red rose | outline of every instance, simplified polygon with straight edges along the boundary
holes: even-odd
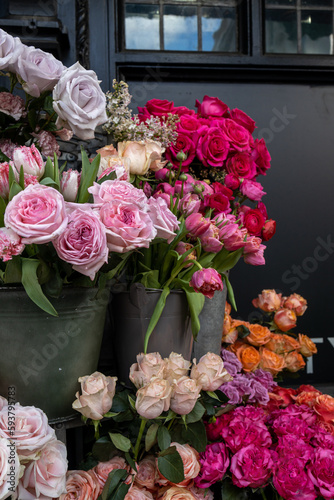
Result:
[[[231,211],[229,200],[229,198],[223,194],[219,193],[215,193],[210,195],[206,195],[204,198],[204,206],[207,207],[213,208],[218,213],[223,213],[221,212],[227,213]]]
[[[202,117],[219,117],[228,116],[229,110],[228,106],[216,97],[212,97],[205,95],[201,104],[197,99],[195,105],[198,110],[198,114]]]
[[[252,154],[252,156],[256,164],[258,174],[266,175],[266,170],[270,168],[270,165],[271,157],[266,147],[264,139],[259,139],[261,140],[256,139],[254,143]]]
[[[182,162],[182,170],[188,170],[186,167],[192,162],[195,156],[195,144],[189,136],[185,134],[179,133],[177,139],[173,144],[173,145],[166,150],[166,156],[167,160],[171,162],[174,166],[174,167],[178,168],[180,163],[176,158],[179,152],[182,151],[187,155],[187,159]]]
[[[262,233],[261,236],[264,241],[267,241],[271,239],[274,235],[276,231],[276,221],[271,219],[267,221],[266,221],[262,229]]]
[[[259,236],[264,225],[265,221],[263,214],[257,209],[249,209],[246,214],[245,212],[244,219],[244,225],[251,236],[252,235]]]
[[[195,115],[195,111],[188,108],[184,106],[180,106],[178,107],[174,107],[171,111],[172,114],[176,114],[180,116],[187,115]]]
[[[268,219],[267,210],[265,204],[262,202],[260,202],[258,203],[256,208],[262,213],[266,221]]]
[[[152,99],[147,102],[145,106],[147,110],[151,115],[156,116],[165,116],[169,114],[167,113],[172,113],[174,109],[174,103],[167,100],[153,99]]]
[[[255,125],[255,121],[248,116],[247,114],[240,110],[236,108],[232,110],[231,111],[231,118],[237,123],[245,128],[252,134],[256,127]]]
[[[138,117],[140,121],[140,122],[144,122],[149,119],[150,119],[151,115],[145,107],[139,107],[138,105]]]
[[[242,153],[237,153],[229,158],[226,163],[227,172],[241,178],[253,179],[256,174],[256,166],[254,161],[248,152],[244,152]]]
[[[213,127],[209,129],[206,133],[199,138],[196,150],[197,155],[199,159],[206,167],[210,166],[217,167],[222,167],[227,156],[229,151],[229,144],[220,128]]]
[[[240,183],[239,178],[232,174],[227,174],[224,181],[226,186],[227,187],[233,190],[236,190],[240,185]]]
[[[285,388],[278,386],[277,386],[272,389],[272,393],[276,395],[281,397],[283,401],[280,406],[285,407],[294,402],[294,398],[292,397],[296,395],[296,390],[291,388]]]
[[[219,182],[213,182],[211,185],[211,187],[215,193],[223,194],[229,198],[227,199],[233,199],[233,191],[227,187],[223,185]]]

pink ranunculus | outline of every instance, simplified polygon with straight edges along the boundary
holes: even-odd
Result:
[[[157,489],[155,482],[157,470],[156,465],[155,457],[150,455],[145,457],[137,464],[137,473],[135,477],[135,485],[146,488],[150,491],[153,491]]]
[[[256,164],[257,172],[259,174],[266,175],[266,171],[270,168],[270,164],[271,158],[266,146],[263,138],[259,140],[257,138],[254,142],[252,153],[252,156]]]
[[[19,457],[34,457],[48,443],[55,440],[55,431],[49,426],[47,417],[43,411],[32,406],[26,406],[24,407],[17,403],[12,411],[15,415],[15,430],[12,429],[12,424],[9,424],[8,419],[9,411],[8,406],[4,406],[0,412],[0,436],[14,442]]]
[[[86,140],[94,138],[94,132],[97,126],[104,124],[107,120],[106,109],[106,97],[101,88],[97,77],[94,71],[83,68],[78,61],[74,65],[64,70],[58,82],[53,91],[53,107],[58,116],[56,124],[59,128],[65,127],[72,130],[77,137],[81,139]]]
[[[233,120],[237,123],[245,128],[252,134],[254,131],[256,127],[255,126],[255,121],[251,118],[244,112],[238,108],[234,108],[236,109],[231,110],[230,115]]]
[[[4,163],[0,163],[0,197],[4,198],[4,199],[8,198],[9,193],[10,189],[9,182],[9,172],[10,164],[13,162],[7,163],[9,162],[2,162]],[[18,179],[18,174],[14,166],[12,166],[13,172],[16,179],[17,181]]]
[[[180,223],[177,218],[169,209],[166,202],[161,198],[154,199],[156,198],[151,197],[148,201],[149,209],[149,214],[152,220],[153,224],[157,231],[157,237],[162,238],[167,240],[167,243],[171,243],[175,237]]]
[[[103,489],[108,478],[109,473],[114,470],[123,469],[130,473],[130,467],[124,458],[119,456],[115,456],[107,462],[99,462],[93,469],[99,483],[100,487],[100,492]]]
[[[240,190],[243,195],[248,197],[251,200],[256,201],[260,201],[265,194],[267,193],[263,191],[263,186],[259,183],[255,181],[248,179],[244,179],[244,180],[241,184]]]
[[[283,308],[281,309],[280,309],[275,313],[274,320],[275,323],[279,329],[285,332],[295,327],[296,325],[296,315],[294,311],[289,309]]]
[[[206,446],[205,452],[200,454],[200,458],[201,470],[195,481],[196,486],[203,488],[207,488],[222,480],[228,467],[230,462],[228,449],[223,442],[216,442],[218,443],[213,443]]]
[[[70,170],[63,171],[61,176],[60,183],[60,189],[66,202],[74,202],[77,196],[81,178],[81,174],[78,170],[68,169]]]
[[[1,112],[12,117],[17,121],[26,114],[24,100],[20,97],[9,92],[0,92],[0,112]]]
[[[18,59],[21,53],[24,51],[25,47],[21,42],[19,38],[15,37],[15,38],[8,34],[4,30],[0,29],[0,70],[6,70],[14,73],[16,72],[17,64]]]
[[[237,151],[247,151],[250,149],[249,146],[251,136],[248,130],[231,119],[226,119],[223,123],[221,127],[224,135],[229,142],[231,148]]]
[[[183,214],[187,217],[192,213],[196,213],[200,210],[201,206],[201,201],[197,194],[192,193],[188,193],[180,199],[179,206],[179,208]]]
[[[9,440],[1,437],[0,440],[0,498],[2,499],[9,498],[16,488],[18,484],[20,473],[20,464],[18,456],[15,448],[15,444]]]
[[[16,234],[13,230],[1,226],[0,231],[0,258],[5,262],[11,260],[14,255],[19,255],[24,251],[25,245],[21,241],[21,237]]]
[[[267,448],[259,446],[255,444],[251,444],[242,448],[232,456],[230,469],[232,474],[232,480],[235,485],[240,488],[245,488],[249,486],[255,488],[264,487],[267,483],[272,474],[274,463],[271,452]]]
[[[157,231],[153,224],[152,220],[149,214],[140,209],[136,203],[130,204],[127,202],[122,202],[114,200],[102,205],[100,212],[101,221],[106,226],[107,243],[109,250],[119,253],[123,253],[138,248],[148,248],[151,241],[155,238]]]
[[[166,361],[162,359],[161,355],[158,352],[145,354],[141,353],[137,355],[137,362],[131,365],[129,377],[132,382],[135,386],[138,389],[145,385],[149,383],[152,377],[164,378],[164,372],[166,365]]]
[[[22,486],[27,492],[33,495],[33,498],[57,498],[65,492],[67,465],[67,455],[66,446],[60,441],[55,440],[45,445],[40,452],[39,456],[34,460],[27,464],[23,476],[21,480]],[[19,498],[25,498],[21,491]]]
[[[127,203],[131,204],[135,203],[139,208],[147,210],[148,207],[147,202],[147,198],[143,191],[133,186],[130,182],[118,180],[109,180],[100,184],[94,183],[92,187],[89,188],[89,192],[93,195],[95,204],[105,203],[116,200],[122,202],[123,204]]]
[[[53,133],[44,130],[37,133],[32,134],[36,139],[38,144],[41,149],[41,151],[44,156],[54,158],[54,154],[59,157],[60,155],[60,148]]]
[[[179,484],[178,482],[176,486],[185,488],[199,475],[200,469],[199,454],[194,448],[187,444],[182,445],[176,442],[171,442],[171,446],[175,446],[177,451],[181,457],[183,464],[184,474],[184,478]],[[159,473],[162,477],[162,481],[164,481],[164,477],[159,470]]]
[[[5,139],[3,138],[1,139],[0,140],[0,149],[2,153],[12,160],[13,158],[13,154],[16,147],[18,147],[18,144],[14,143],[9,139]]]
[[[56,189],[38,184],[36,185],[30,185],[24,190],[18,193],[9,203],[6,209],[4,218],[6,227],[10,228],[20,236],[22,237],[22,243],[29,244],[40,244],[52,241],[64,231],[67,225],[68,218],[66,214],[65,203],[62,195]]]
[[[177,380],[182,377],[188,375],[191,364],[190,361],[184,359],[182,355],[177,353],[172,352],[169,357],[164,359],[165,363],[164,372],[164,378],[171,380]]]
[[[171,410],[178,414],[182,415],[186,415],[190,413],[193,409],[200,395],[200,392],[202,388],[201,384],[197,381],[187,376],[184,376],[176,380],[173,380],[172,389],[172,393],[171,397],[170,406]]]
[[[97,500],[100,492],[100,486],[97,478],[94,473],[95,472],[89,471],[88,472],[81,470],[73,470],[68,472],[67,476],[66,487],[66,493],[62,494],[59,498],[59,500]]]
[[[304,461],[295,458],[279,461],[278,462],[274,471],[273,480],[273,484],[278,493],[286,500],[297,500],[301,499],[306,500],[315,500],[317,496],[313,483],[307,474],[304,469]]]
[[[43,176],[45,169],[45,165],[43,161],[42,157],[40,153],[33,143],[31,147],[23,146],[15,149],[13,156],[14,165],[19,173],[22,165],[24,173],[32,175],[36,175],[39,179]]]
[[[334,480],[333,476],[334,470],[334,450],[319,448],[315,449],[315,455],[312,463],[308,469],[308,475],[316,489],[318,495],[327,500],[332,500],[334,497]]]
[[[195,272],[192,277],[189,284],[197,293],[201,293],[207,297],[212,298],[216,290],[223,290],[223,284],[222,279],[219,273],[215,269],[211,268],[204,269],[204,268]]]
[[[196,149],[196,153],[200,161],[207,167],[223,167],[225,161],[228,155],[230,147],[230,144],[223,132],[221,128],[217,127],[211,127],[207,132],[200,136],[197,145]]]
[[[125,495],[124,500],[154,500],[154,497],[153,497],[151,492],[145,488],[140,487],[135,485],[131,486],[127,494]]]
[[[174,167],[178,168],[181,161],[177,159],[177,155],[182,151],[188,156],[182,163],[182,170],[189,170],[187,168],[190,164],[194,160],[196,151],[196,145],[191,137],[183,133],[179,133],[177,138],[175,142],[167,149],[165,155],[167,160],[171,162],[174,166]]]
[[[260,236],[262,228],[263,228],[265,221],[263,214],[257,209],[250,209],[245,213],[243,223],[247,230],[250,235],[259,236]]]
[[[255,178],[256,172],[256,166],[254,161],[248,152],[237,152],[237,153],[229,157],[226,163],[226,169],[229,174],[234,176],[238,178],[251,179]]]
[[[108,412],[111,409],[116,388],[116,383],[117,377],[106,376],[99,372],[94,372],[92,375],[80,377],[78,380],[81,385],[82,396],[78,391],[76,394],[77,399],[73,402],[72,407],[86,417],[96,420],[101,420],[104,414]]]
[[[196,238],[200,236],[205,233],[206,230],[210,227],[211,223],[210,219],[203,217],[203,215],[199,213],[192,213],[186,218],[185,222],[185,226],[190,235]]]
[[[190,377],[198,382],[202,387],[203,391],[214,391],[218,389],[222,384],[228,381],[232,380],[232,378],[224,367],[224,363],[220,356],[211,352],[209,352],[201,357],[197,365],[195,359],[191,372]]]
[[[201,104],[197,99],[195,106],[197,107],[199,115],[204,118],[209,117],[221,117],[228,116],[229,109],[228,106],[216,97],[212,97],[205,95]]]
[[[164,411],[168,411],[170,406],[171,390],[170,384],[167,380],[157,377],[152,377],[149,383],[137,391],[136,405],[136,409],[139,415],[147,419],[153,419],[159,417]]]
[[[50,53],[47,53],[40,49],[30,46],[32,47],[26,47],[23,54],[18,58],[17,65],[17,72],[20,78],[23,82],[23,90],[30,95],[34,97],[39,97],[41,93],[52,90],[59,80],[64,69],[64,65]]]

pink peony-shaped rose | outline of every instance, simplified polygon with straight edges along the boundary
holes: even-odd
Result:
[[[81,178],[81,173],[76,170],[68,169],[70,170],[63,171],[61,176],[60,183],[60,189],[66,202],[74,202],[77,196]]]
[[[108,252],[106,230],[99,217],[90,207],[81,208],[79,204],[77,209],[70,212],[68,219],[68,224],[64,231],[52,241],[59,257],[66,262],[71,264],[73,269],[84,275],[89,276],[91,280],[94,280],[96,273],[108,260]]]
[[[161,198],[154,199],[156,198],[151,197],[148,201],[149,209],[149,214],[152,220],[153,224],[157,231],[157,237],[166,239],[168,244],[172,242],[175,237],[180,223],[177,218],[169,209],[167,205],[166,201]]]
[[[184,376],[188,375],[190,366],[191,366],[191,362],[184,359],[182,355],[177,353],[171,352],[169,357],[164,359],[165,363],[164,378],[174,380],[176,380]]]
[[[87,472],[82,470],[73,470],[68,472],[67,476],[66,487],[66,493],[62,494],[59,498],[59,500],[97,500],[100,490],[100,486],[98,481],[95,475],[91,470]]]
[[[102,491],[108,478],[109,473],[114,470],[121,469],[125,470],[130,473],[130,467],[127,463],[124,458],[119,456],[116,456],[106,462],[99,462],[92,470],[95,474],[99,483],[100,487],[100,491]]]
[[[135,204],[141,209],[145,209],[146,212],[148,208],[148,201],[146,196],[143,191],[143,190],[135,188],[130,182],[118,180],[113,181],[109,180],[101,184],[95,183],[89,188],[89,192],[93,195],[95,204],[105,203],[116,200],[124,203]]]
[[[200,359],[197,365],[195,359],[191,372],[191,378],[197,381],[201,386],[204,391],[215,391],[225,382],[233,379],[228,373],[224,367],[223,361],[219,355],[209,352],[200,358]]]
[[[198,381],[186,376],[185,376],[173,381],[172,388],[172,393],[171,397],[170,406],[171,410],[178,414],[182,415],[186,415],[190,413],[193,409],[200,394],[202,386]]]
[[[230,147],[230,144],[223,132],[221,128],[217,127],[212,127],[209,129],[200,136],[196,148],[196,153],[200,161],[207,167],[223,167],[225,161],[228,155]]]
[[[14,255],[19,255],[24,251],[25,245],[21,242],[21,238],[12,230],[1,226],[0,231],[0,258],[5,262],[11,260]]]
[[[77,137],[84,140],[93,139],[95,130],[98,125],[101,125],[107,121],[106,109],[106,99],[105,95],[100,87],[97,77],[94,71],[83,68],[78,61],[74,65],[64,70],[58,82],[53,91],[53,107],[58,116],[56,124],[59,128],[65,127],[72,130]]]
[[[313,459],[314,453],[314,449],[311,445],[307,444],[304,440],[293,434],[286,434],[278,438],[278,442],[276,448],[275,446],[275,451],[279,459],[284,460],[288,460],[294,457],[302,460],[305,464]]]
[[[194,288],[195,292],[201,293],[207,297],[212,298],[216,290],[223,290],[223,284],[222,279],[219,273],[215,269],[211,268],[206,269],[202,268],[194,273],[190,281],[189,285]]]
[[[19,38],[15,37],[15,38],[8,34],[4,30],[0,29],[0,70],[6,70],[14,73],[16,72],[17,64],[18,59],[21,53],[24,51],[25,47],[21,42]]]
[[[20,464],[18,456],[15,448],[15,444],[7,439],[1,437],[0,440],[0,498],[3,499],[9,498],[12,493],[16,488],[18,484],[20,472]]]
[[[205,452],[200,454],[200,459],[201,469],[199,474],[195,481],[196,486],[203,488],[207,488],[216,483],[222,480],[228,467],[230,462],[228,449],[223,442],[216,442],[218,443],[213,443],[206,446]]]
[[[154,500],[154,498],[152,495],[152,493],[145,488],[139,487],[141,486],[137,486],[133,485],[129,490],[127,494],[125,495],[124,500]]]
[[[138,463],[137,468],[137,473],[135,477],[135,484],[140,487],[145,487],[150,491],[154,491],[158,488],[155,483],[157,470],[156,467],[156,461],[154,456],[146,456]]]
[[[221,429],[221,434],[230,450],[235,453],[242,448],[250,444],[255,444],[262,447],[269,447],[272,443],[272,438],[265,424],[261,420],[255,421],[236,415],[229,423],[229,424]]]
[[[81,377],[77,380],[81,383],[81,388],[82,396],[77,391],[76,396],[77,399],[73,402],[72,407],[86,417],[96,420],[101,420],[104,414],[110,410],[112,406],[113,398],[115,394],[116,384],[117,377],[106,376],[99,372],[95,372],[88,376]]]
[[[260,201],[265,194],[267,193],[263,191],[263,186],[259,183],[255,181],[248,179],[244,179],[244,180],[241,184],[240,190],[243,195],[254,201]]]
[[[206,425],[206,429],[207,437],[209,441],[216,441],[220,439],[221,437],[221,432],[223,428],[227,426],[232,418],[232,412],[230,412],[218,416],[214,422],[208,423]]]
[[[136,387],[138,389],[145,385],[149,383],[152,377],[164,378],[164,372],[166,365],[166,361],[162,359],[161,355],[158,352],[145,354],[141,353],[137,355],[137,362],[131,365],[129,377],[132,382]]]
[[[318,495],[327,500],[332,500],[334,497],[334,450],[318,448],[316,449],[313,461],[311,465],[308,469],[308,475],[312,482],[316,488]]]
[[[0,112],[12,117],[17,121],[26,114],[24,100],[20,97],[9,92],[0,92]]]
[[[61,441],[52,441],[44,446],[36,459],[27,464],[21,482],[19,498],[25,498],[23,491],[31,494],[35,498],[58,498],[61,494],[65,492],[67,465],[67,454],[66,447]]]
[[[304,462],[295,458],[288,460],[279,460],[276,465],[273,477],[273,484],[278,493],[286,500],[297,500],[301,499],[306,500],[315,500],[317,496],[313,483],[307,474],[304,469]]]
[[[217,97],[212,97],[205,95],[201,104],[197,99],[195,106],[197,107],[199,115],[204,118],[209,117],[222,117],[227,115],[229,110],[228,106]]]
[[[272,474],[274,463],[271,452],[267,448],[259,446],[255,444],[251,444],[242,448],[232,456],[230,469],[232,474],[232,480],[235,485],[240,488],[245,488],[249,486],[253,488],[264,487]]]
[[[33,137],[35,137],[43,155],[47,157],[51,157],[53,159],[55,153],[59,158],[60,154],[60,148],[53,133],[44,130],[37,133],[32,133]]]
[[[169,409],[170,405],[171,391],[171,386],[167,380],[157,377],[152,377],[151,382],[139,389],[136,396],[136,409],[139,415],[147,419],[152,419],[156,418]]]
[[[23,146],[19,147],[14,150],[13,157],[14,165],[19,173],[22,165],[25,174],[35,175],[39,179],[44,175],[45,166],[42,157],[40,153],[33,143],[31,147]]]
[[[15,414],[15,430],[12,429],[12,424],[9,424],[8,419],[9,411],[8,406],[4,406],[0,412],[0,437],[8,439],[15,443],[17,454],[21,457],[29,456],[33,458],[47,443],[55,440],[55,431],[49,426],[47,417],[43,411],[32,406],[22,406],[17,403],[11,412]]]

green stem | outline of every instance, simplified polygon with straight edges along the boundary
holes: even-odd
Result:
[[[179,175],[181,174],[182,163],[184,162],[180,161],[179,167],[177,173],[175,177],[174,185],[175,187],[175,182],[179,179]]]
[[[95,429],[94,436],[95,440],[98,440],[100,436],[99,435],[99,431],[100,421],[92,420],[92,424],[94,425],[94,431]]]
[[[261,495],[263,499],[263,500],[267,500],[266,496],[264,492],[264,489],[262,488],[259,490],[261,491]]]
[[[140,445],[144,430],[146,425],[147,419],[142,418],[141,421],[140,427],[137,439],[134,450],[134,461],[137,462],[138,455],[139,453]]]

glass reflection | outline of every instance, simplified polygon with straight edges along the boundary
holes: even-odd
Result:
[[[159,25],[159,6],[146,4],[126,4],[125,9],[125,48],[135,50],[160,50]]]
[[[236,9],[232,8],[216,7],[206,7],[202,9],[202,50],[205,51],[233,52],[237,52],[236,33]]]
[[[266,39],[266,53],[297,53],[297,16],[295,10],[281,9],[266,9],[265,29]]]
[[[296,0],[266,0],[266,6],[287,6],[296,6]]]
[[[333,54],[333,29],[332,12],[328,12],[311,10],[302,10],[301,18],[302,26],[302,52],[306,54]]]
[[[197,12],[196,7],[179,5],[166,5],[164,8],[164,50],[185,51],[198,51]]]
[[[307,7],[332,7],[333,5],[333,0],[302,0],[301,3],[302,7],[306,6]]]

